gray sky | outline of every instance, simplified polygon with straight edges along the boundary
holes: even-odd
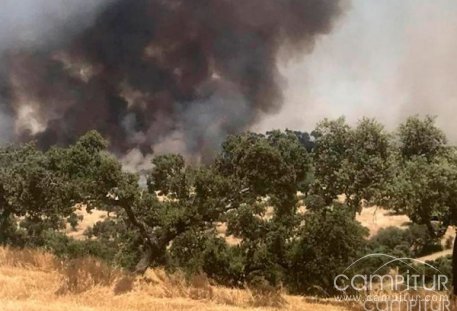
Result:
[[[392,129],[409,114],[429,114],[438,116],[438,123],[447,133],[452,140],[457,141],[457,60],[455,56],[457,48],[457,0],[352,0],[351,7],[332,33],[318,41],[312,54],[298,59],[291,60],[281,65],[281,71],[286,79],[285,104],[281,112],[275,115],[267,117],[253,129],[262,131],[274,128],[287,128],[306,130],[312,129],[317,121],[325,117],[334,118],[344,115],[351,123],[363,116],[375,117]]]
[[[98,9],[107,3],[112,0],[7,0],[1,0],[0,13],[0,50],[5,48],[44,47],[56,41],[60,41],[66,37],[70,37],[72,31],[78,30],[79,31],[86,26],[90,25],[93,21]]]

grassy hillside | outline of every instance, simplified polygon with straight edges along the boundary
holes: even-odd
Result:
[[[150,270],[142,277],[134,277],[111,269],[101,263],[91,259],[85,259],[69,262],[63,262],[44,252],[28,250],[22,251],[0,248],[0,303],[3,311],[106,311],[195,310],[273,310],[277,309],[288,310],[339,311],[345,308],[332,305],[309,303],[302,297],[283,295],[258,295],[249,290],[232,289],[210,285],[205,277],[196,277],[188,283],[179,275],[169,276],[161,270]]]

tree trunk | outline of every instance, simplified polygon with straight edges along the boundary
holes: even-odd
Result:
[[[153,230],[148,230],[148,226],[143,222],[137,218],[133,209],[128,204],[124,204],[123,207],[131,224],[135,226],[138,230],[143,239],[144,243],[144,249],[143,254],[141,259],[136,266],[135,272],[139,274],[143,274],[152,263],[156,260],[163,256],[167,246],[171,240],[173,240],[176,236],[185,231],[187,226],[184,224],[175,228],[175,231],[171,232],[169,231],[161,234],[160,236],[151,228]]]
[[[6,232],[8,225],[9,218],[11,214],[10,211],[6,210],[0,216],[0,245],[5,243],[6,241]]]
[[[454,296],[457,296],[457,233],[454,240],[452,259],[452,275],[453,279],[452,282],[453,288],[453,292]]]
[[[425,223],[426,226],[428,230],[431,237],[434,238],[438,238],[437,231],[436,233],[435,229],[432,224],[430,220],[427,220]]]
[[[138,230],[143,239],[144,243],[144,252],[142,258],[136,267],[136,273],[143,274],[153,261],[153,257],[158,255],[160,248],[158,240],[156,236],[149,233],[145,224],[141,221],[137,219],[135,214],[128,202],[121,205],[126,213],[129,220],[131,224],[135,226]]]

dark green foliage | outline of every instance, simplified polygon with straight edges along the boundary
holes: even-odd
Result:
[[[456,150],[446,145],[446,138],[442,131],[435,126],[433,118],[427,117],[424,121],[416,117],[411,117],[401,126],[398,133],[399,147],[399,160],[397,165],[395,178],[387,188],[388,199],[387,203],[398,212],[407,214],[413,222],[425,225],[431,237],[437,239],[442,237],[450,225],[457,224],[457,173],[457,157]],[[457,249],[454,243],[453,269],[454,277],[453,291],[457,296]]]
[[[421,120],[417,115],[413,117],[409,117],[399,128],[398,135],[400,155],[406,160],[410,160],[414,157],[423,156],[430,159],[436,156],[442,152],[447,141],[447,139],[443,131],[435,126],[435,119],[429,116]]]
[[[327,208],[306,215],[304,227],[300,231],[297,239],[293,244],[290,251],[290,266],[289,283],[291,288],[296,292],[304,293],[331,294],[334,289],[333,284],[335,277],[341,273],[351,264],[361,256],[366,243],[365,238],[368,234],[368,230],[355,221],[347,207],[337,204]]]
[[[114,264],[115,255],[116,249],[115,245],[107,243],[101,240],[77,240],[70,238],[63,234],[50,231],[44,233],[43,241],[44,239],[43,247],[61,258],[70,259],[80,258],[88,256],[99,258],[107,262]]]
[[[414,263],[407,259],[403,261],[396,261],[389,263],[392,259],[392,256],[398,258],[415,258],[428,255],[430,253],[443,250],[439,240],[431,238],[427,229],[424,225],[411,224],[408,228],[404,229],[395,227],[390,227],[382,229],[374,236],[368,240],[366,254],[378,254],[381,256],[368,257],[358,263],[354,268],[354,272],[359,274],[370,275],[375,271],[380,274],[387,274],[393,269],[398,269],[399,272],[406,274],[411,269],[406,263]],[[425,267],[421,265],[417,267],[418,271],[422,271]],[[377,270],[383,266],[385,265],[381,270]]]
[[[452,262],[452,256],[448,256],[440,257],[435,260],[431,261],[427,261],[426,263],[429,264],[438,270],[439,272],[433,269],[427,269],[425,274],[428,278],[426,279],[430,280],[433,280],[433,276],[438,274],[447,276],[449,281],[448,284],[452,284],[453,280],[453,276],[452,269],[453,271]]]
[[[216,237],[213,233],[196,232],[190,230],[175,239],[169,251],[169,266],[173,269],[184,269],[188,275],[192,276],[196,274],[204,273],[212,279],[221,284],[232,286],[239,286],[243,284],[244,278],[244,257],[238,247],[230,247],[223,239]]]
[[[278,131],[273,131],[264,136],[250,133],[243,135],[230,137],[223,146],[223,150],[216,162],[216,170],[221,177],[231,181],[231,192],[239,195],[229,205],[229,209],[225,216],[228,222],[228,233],[243,240],[239,248],[245,256],[244,276],[247,283],[262,287],[277,286],[284,282],[287,271],[287,254],[291,238],[296,232],[300,223],[300,218],[296,213],[298,204],[297,191],[301,190],[305,191],[307,187],[306,182],[310,169],[310,160],[306,150],[294,134],[290,132],[282,133]]]
[[[420,257],[439,247],[438,239],[449,225],[457,224],[457,158],[454,150],[445,146],[445,138],[429,118],[424,121],[412,117],[400,129],[396,147],[380,124],[370,119],[363,119],[353,129],[341,118],[334,121],[324,120],[311,135],[295,131],[272,131],[265,134],[247,133],[228,137],[211,165],[189,166],[181,155],[162,155],[154,157],[151,170],[147,172],[147,187],[140,186],[140,175],[123,171],[120,162],[106,151],[108,143],[96,132],[88,133],[72,146],[52,148],[44,153],[32,145],[12,146],[0,148],[0,243],[24,247],[43,247],[64,258],[95,256],[115,265],[142,272],[151,266],[164,266],[171,270],[184,270],[188,275],[204,273],[216,282],[232,286],[249,286],[262,290],[274,290],[283,285],[295,293],[333,294],[333,279],[358,258],[368,253],[379,252],[401,257]],[[367,242],[367,231],[354,218],[364,205],[384,203],[398,212],[407,214],[415,224],[406,229],[387,228]],[[64,235],[61,230],[69,226],[76,228],[80,220],[75,213],[76,204],[84,206],[88,212],[95,208],[113,213],[86,231],[87,240],[77,241]],[[229,245],[215,228],[220,223],[227,225],[227,234],[239,239],[239,245]],[[378,260],[368,260],[361,269],[368,270],[379,265]],[[304,203],[308,209],[305,214],[298,212],[298,207]],[[336,203],[339,195],[345,195],[345,204]],[[445,261],[436,263],[448,269]]]
[[[16,147],[8,147],[0,150],[0,234],[0,243],[4,243],[6,231],[11,233],[17,230],[7,229],[8,224],[13,226],[20,216],[20,229],[25,231],[33,244],[43,230],[50,228],[57,230],[62,228],[65,223],[61,220],[61,216],[69,216],[71,212],[72,187],[68,185],[66,176],[52,170],[52,165],[46,155],[31,145]]]
[[[413,224],[406,229],[403,229],[395,227],[382,228],[378,233],[369,240],[368,246],[372,253],[381,253],[399,257],[403,257],[414,258],[428,255],[434,252],[441,251],[442,247],[440,241],[431,237],[425,225],[422,225]]]
[[[152,163],[154,167],[149,176],[148,184],[150,192],[159,191],[159,195],[163,195],[178,199],[189,195],[188,190],[189,183],[188,179],[190,174],[185,172],[185,163],[183,157],[179,155],[170,154],[168,155],[159,156],[153,159]]]
[[[350,128],[346,123],[343,117],[333,121],[325,120],[319,123],[315,131],[316,142],[313,154],[314,166],[314,173],[315,181],[312,187],[313,193],[322,197],[326,205],[330,205],[339,195],[344,193],[344,185],[340,181],[340,172],[343,167],[343,162],[346,157],[350,132]]]
[[[67,219],[67,221],[70,225],[73,230],[76,230],[79,222],[83,219],[83,216],[78,216],[76,213],[72,213]]]
[[[381,253],[390,255],[398,257],[411,257],[411,241],[407,240],[406,237],[405,230],[397,227],[389,227],[387,228],[380,229],[378,233],[369,240],[368,247],[375,253]]]
[[[377,204],[381,202],[384,196],[383,191],[391,176],[391,150],[389,138],[382,125],[371,119],[362,119],[354,129],[347,125],[343,117],[333,121],[325,120],[319,123],[314,133],[316,140],[313,154],[314,164],[314,180],[311,193],[321,197],[326,206],[330,205],[340,195],[344,194],[348,206],[355,216],[356,212],[360,212],[364,204]],[[317,203],[315,198],[312,203]]]
[[[311,134],[306,132],[296,131],[286,130],[286,133],[293,133],[296,137],[297,135],[298,140],[302,146],[304,146],[306,150],[310,153],[312,152],[315,146],[314,137],[313,137],[315,133],[313,131]]]
[[[389,136],[385,131],[383,125],[372,119],[363,118],[351,132],[348,143],[348,149],[346,153],[346,158],[343,163],[340,181],[345,187],[344,192],[348,205],[354,210],[360,212],[363,204],[368,205],[379,204],[382,200],[384,195],[383,190],[386,183],[391,179],[392,175],[390,159],[391,150]]]
[[[452,236],[448,236],[445,241],[445,245],[444,248],[447,249],[451,249],[453,248],[454,238]]]
[[[109,261],[115,265],[132,270],[140,259],[143,242],[137,231],[132,228],[119,217],[114,218],[108,218],[102,221],[97,222],[94,226],[85,231],[87,238],[101,243],[108,248],[112,248],[113,256]]]
[[[416,117],[411,117],[405,123],[401,125],[398,132],[399,152],[401,159],[397,165],[395,177],[387,188],[389,196],[388,204],[396,211],[407,214],[413,222],[425,225],[432,237],[439,237],[443,235],[449,225],[457,223],[457,204],[455,198],[457,194],[457,158],[454,150],[446,146],[446,138],[442,131],[435,126],[433,118],[429,117],[423,120]]]
[[[450,154],[446,157],[442,156],[431,159],[427,159],[424,157],[415,157],[405,162],[404,166],[398,172],[391,184],[391,197],[389,201],[390,205],[397,211],[407,214],[413,222],[426,225],[431,236],[436,237],[442,236],[450,224],[455,224],[457,219],[457,201],[455,200],[457,193],[457,160],[454,154]]]
[[[55,230],[62,230],[66,224],[66,220],[69,216],[73,226],[77,226],[77,221],[74,217],[74,211],[76,203],[87,204],[89,209],[93,206],[104,206],[107,194],[117,182],[115,172],[122,168],[115,158],[103,152],[107,144],[97,132],[89,132],[74,145],[67,148],[52,148],[46,152],[39,151],[32,145],[26,145],[14,147],[0,148],[0,243],[4,243],[6,239],[6,233],[25,231],[27,238],[26,245],[39,245],[43,242],[42,233],[50,229]],[[15,224],[19,223],[19,231],[7,228],[8,224]]]

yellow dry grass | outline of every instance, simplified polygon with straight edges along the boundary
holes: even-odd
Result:
[[[394,214],[390,211],[381,207],[375,206],[367,207],[362,209],[361,214],[357,215],[357,219],[361,224],[369,229],[370,237],[374,236],[378,233],[380,229],[386,228],[392,226],[406,229],[409,222],[410,222],[409,218],[405,215],[398,215]]]
[[[190,281],[185,281],[181,275],[168,275],[162,270],[150,270],[142,277],[132,276],[113,269],[95,260],[88,258],[67,262],[63,262],[44,252],[33,250],[15,250],[7,248],[0,248],[0,311],[134,311],[203,310],[227,311],[234,310],[293,310],[338,311],[347,310],[340,306],[311,302],[302,297],[273,294],[258,295],[250,290],[234,289],[211,285],[204,276],[196,276]]]
[[[82,205],[77,205],[76,210],[76,215],[80,216],[82,219],[74,231],[68,224],[65,233],[70,237],[80,240],[86,239],[86,236],[84,234],[87,229],[94,226],[97,222],[102,221],[107,217],[107,212],[105,211],[94,209],[90,213],[86,212],[86,207]]]

